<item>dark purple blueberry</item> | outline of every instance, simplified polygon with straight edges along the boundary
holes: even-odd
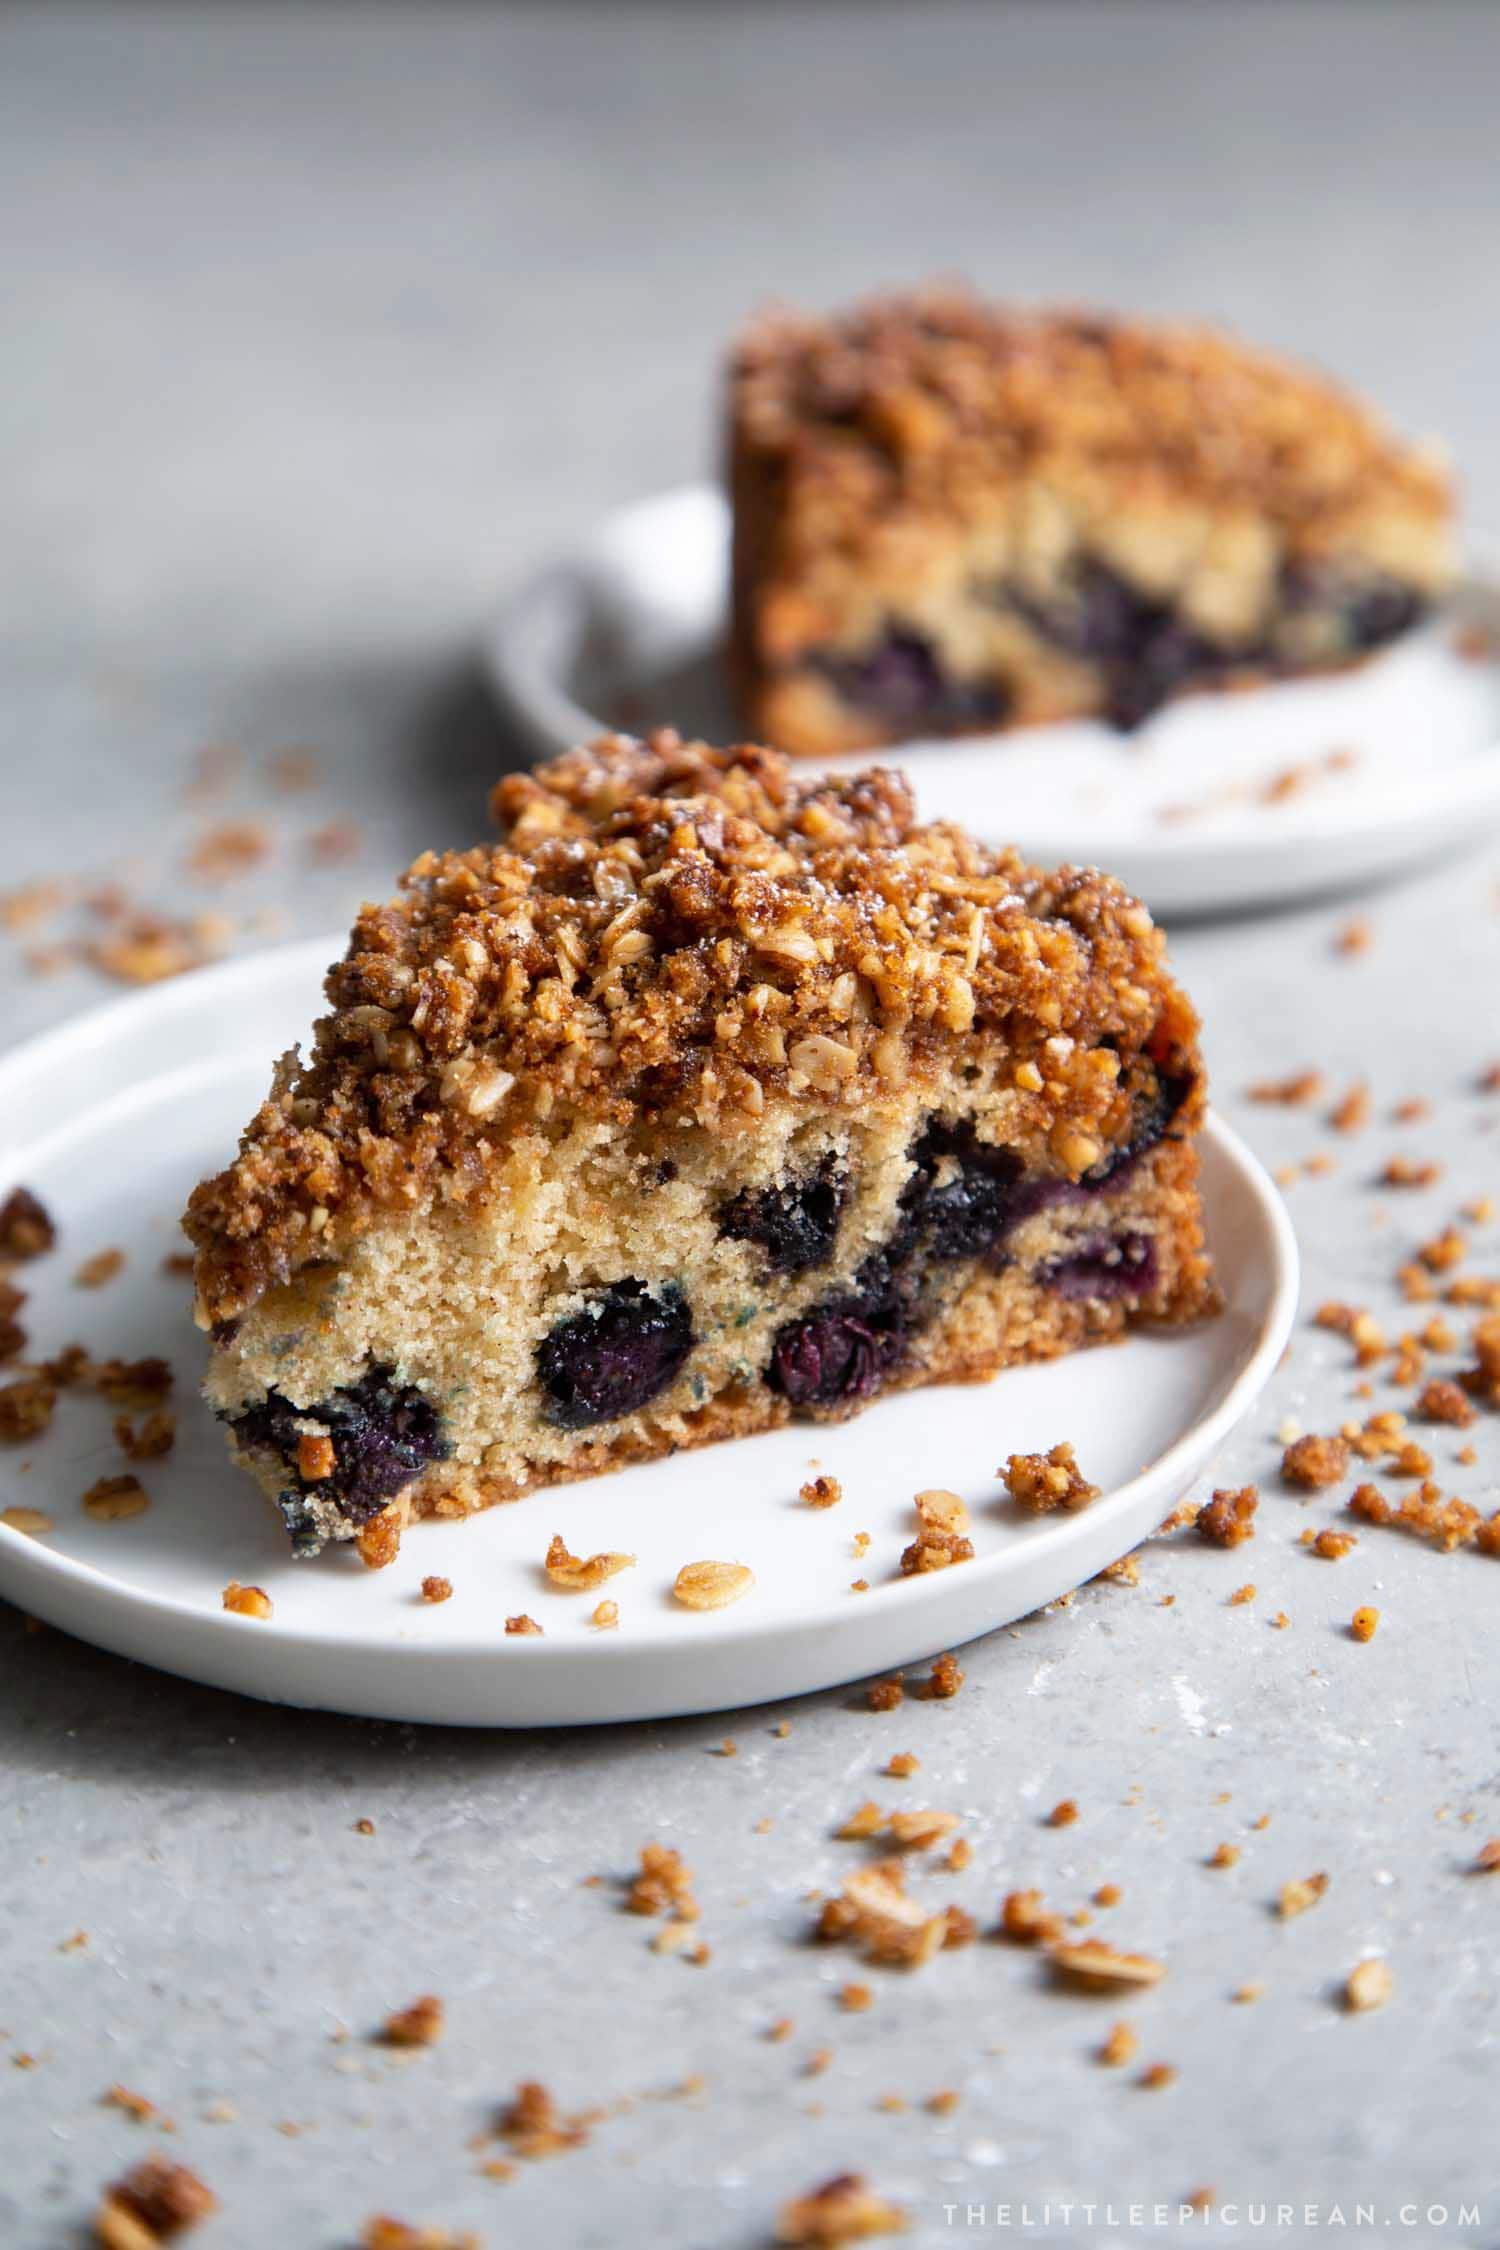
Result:
[[[548,1398],[547,1419],[565,1429],[577,1429],[621,1418],[644,1407],[673,1380],[695,1343],[690,1307],[675,1283],[654,1294],[640,1281],[629,1279],[615,1283],[584,1310],[558,1323],[536,1348],[537,1378]]]
[[[274,1453],[296,1480],[282,1495],[279,1504],[297,1549],[313,1552],[320,1538],[309,1512],[307,1495],[333,1504],[352,1525],[363,1525],[429,1464],[450,1454],[440,1412],[417,1387],[396,1382],[390,1366],[372,1368],[356,1385],[342,1387],[308,1407],[298,1407],[273,1388],[262,1402],[227,1418],[242,1448]],[[303,1425],[309,1421],[321,1424],[333,1441],[335,1460],[331,1475],[305,1487],[295,1471]]]
[[[943,1261],[982,1256],[995,1248],[1019,1215],[1016,1198],[1023,1171],[1022,1160],[1010,1149],[977,1142],[972,1126],[932,1119],[910,1151],[914,1168],[901,1194],[899,1224],[891,1252],[898,1257],[916,1254]]]
[[[819,664],[844,700],[899,728],[929,727],[940,732],[1001,723],[1010,700],[999,682],[964,680],[946,672],[928,639],[917,633],[893,628],[872,651],[861,657],[825,656]]]
[[[1038,1270],[1037,1283],[1068,1300],[1099,1299],[1110,1301],[1146,1296],[1157,1285],[1158,1269],[1155,1247],[1150,1238],[1130,1232],[1118,1236],[1102,1235],[1088,1238],[1079,1250]]]
[[[1430,605],[1417,591],[1375,571],[1358,578],[1331,566],[1303,565],[1290,567],[1283,575],[1281,593],[1284,606],[1292,612],[1323,611],[1335,618],[1348,649],[1363,652],[1383,646],[1414,627],[1427,613]]]
[[[1124,1173],[1163,1139],[1193,1088],[1194,1080],[1190,1074],[1158,1071],[1151,1091],[1137,1099],[1129,1136],[1084,1176],[1078,1185],[1090,1193],[1119,1181]]]
[[[1215,646],[1189,626],[1171,605],[1152,599],[1100,562],[1086,562],[1077,570],[1065,595],[1055,601],[1031,602],[1006,585],[998,597],[1021,611],[1031,625],[1064,651],[1097,664],[1106,674],[1106,717],[1126,732],[1145,722],[1180,686],[1212,676],[1234,662],[1247,660],[1255,651]]]
[[[833,1253],[848,1186],[847,1176],[831,1154],[800,1180],[754,1194],[744,1191],[720,1208],[717,1225],[722,1236],[754,1243],[764,1252],[770,1271],[792,1277],[827,1263]]]
[[[795,1407],[826,1406],[869,1398],[902,1356],[905,1338],[898,1308],[892,1304],[878,1306],[854,1296],[785,1325],[775,1337],[766,1381]]]

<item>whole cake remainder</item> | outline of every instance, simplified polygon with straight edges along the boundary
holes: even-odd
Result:
[[[1453,505],[1446,475],[1428,451],[1398,442],[1359,400],[1322,378],[1207,329],[992,307],[956,292],[881,300],[838,319],[766,315],[741,339],[730,369],[730,445],[734,532],[731,656],[745,724],[778,747],[810,755],[1090,715],[1132,729],[1180,690],[1344,666],[1390,641],[1418,620],[1453,579]]]
[[[1143,907],[1097,871],[1041,872],[946,825],[920,826],[899,774],[812,778],[760,747],[722,753],[663,732],[644,744],[613,737],[497,786],[498,843],[416,861],[394,902],[361,910],[307,1061],[285,1056],[231,1166],[195,1190],[185,1222],[197,1248],[198,1316],[213,1338],[207,1392],[239,1458],[277,1502],[298,1551],[355,1535],[377,1557],[409,1516],[463,1514],[536,1487],[804,1417],[840,1418],[894,1388],[970,1378],[1120,1334],[1134,1320],[1185,1321],[1213,1308],[1193,1146],[1205,1100],[1193,1009],[1167,973],[1162,938]]]

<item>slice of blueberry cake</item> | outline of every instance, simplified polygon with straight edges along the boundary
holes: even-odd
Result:
[[[1090,715],[1132,729],[1179,691],[1348,665],[1418,621],[1454,576],[1453,505],[1446,474],[1427,451],[1398,442],[1360,401],[1325,379],[1211,331],[1068,313],[1022,313],[951,292],[882,300],[832,320],[768,314],[743,336],[731,362],[729,413],[734,545],[731,657],[745,720],[759,737],[810,755]]]
[[[1041,872],[948,826],[919,826],[901,776],[807,777],[766,749],[719,752],[663,732],[644,744],[613,738],[497,786],[498,845],[418,860],[393,903],[362,910],[306,1062],[285,1057],[233,1163],[191,1198],[199,1316],[213,1340],[207,1395],[301,1551],[376,1528],[361,1549],[383,1555],[408,1516],[462,1514],[543,1485],[801,1417],[842,1417],[894,1387],[966,1379],[1119,1334],[1130,1321],[1193,1319],[1215,1301],[1195,1182],[1204,1092],[1193,1011],[1166,971],[1162,939],[1144,908],[1096,871]]]

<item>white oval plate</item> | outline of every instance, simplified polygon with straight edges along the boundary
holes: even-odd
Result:
[[[1500,576],[1467,578],[1452,611],[1354,672],[1233,695],[1186,698],[1131,737],[1085,722],[829,759],[835,769],[899,758],[913,780],[922,817],[957,819],[992,843],[1014,843],[1037,862],[1102,865],[1163,914],[1213,912],[1316,896],[1373,879],[1478,838],[1500,823],[1500,665],[1459,653],[1454,629],[1471,625],[1500,645]],[[728,510],[719,492],[704,484],[666,493],[612,515],[567,558],[531,581],[498,617],[484,648],[491,682],[536,749],[551,753],[614,727],[633,732],[658,723],[723,744],[742,734],[727,700],[720,662],[728,571]],[[1276,783],[1296,773],[1299,783],[1274,796]],[[1329,754],[1346,752],[1353,762],[1330,767]]]
[[[123,1466],[101,1401],[65,1394],[46,1437],[0,1454],[0,1506],[41,1509],[56,1529],[36,1537],[0,1525],[0,1592],[48,1622],[127,1656],[263,1699],[387,1718],[464,1724],[539,1725],[675,1715],[785,1697],[927,1657],[1032,1611],[1125,1553],[1167,1514],[1258,1395],[1285,1344],[1295,1308],[1297,1253],[1281,1200],[1241,1142],[1215,1121],[1204,1139],[1206,1204],[1228,1310],[1206,1325],[1003,1375],[994,1384],[899,1394],[839,1428],[793,1427],[549,1492],[461,1523],[414,1526],[392,1567],[370,1574],[346,1548],[294,1562],[268,1504],[226,1457],[221,1433],[197,1395],[204,1348],[187,1311],[187,1282],[162,1271],[191,1184],[225,1160],[267,1085],[270,1059],[307,1032],[335,939],[208,970],[109,1005],[0,1061],[0,1199],[18,1182],[39,1192],[60,1225],[60,1248],[23,1270],[32,1350],[49,1355],[76,1337],[98,1355],[163,1354],[177,1370],[178,1441],[171,1456],[138,1469],[152,1506],[130,1521],[96,1523],[80,1509],[86,1487]],[[995,1471],[1006,1454],[1069,1439],[1102,1496],[1080,1515],[1023,1521],[1005,1497]],[[941,1574],[901,1581],[897,1558],[913,1534],[912,1494],[937,1484],[963,1492],[973,1509],[976,1561]],[[639,1563],[610,1582],[620,1628],[600,1633],[586,1622],[598,1597],[552,1590],[540,1564],[554,1530],[578,1553],[627,1548]],[[690,1614],[669,1596],[678,1567],[696,1558],[747,1562],[756,1574],[752,1593],[724,1613]],[[265,1588],[275,1607],[269,1623],[225,1613],[219,1597],[230,1578]],[[100,1291],[72,1281],[83,1258],[107,1246],[126,1251],[125,1272]],[[797,1499],[815,1461],[844,1484],[842,1504],[816,1512]],[[432,1607],[418,1597],[424,1574],[451,1578],[452,1600]],[[526,1611],[544,1626],[542,1638],[504,1635],[505,1618]]]

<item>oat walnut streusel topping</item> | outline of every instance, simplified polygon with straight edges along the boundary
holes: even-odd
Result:
[[[1132,1085],[1148,1068],[1183,1069],[1194,1049],[1196,1018],[1165,972],[1162,940],[1142,906],[1096,871],[1041,872],[944,824],[918,825],[907,783],[891,771],[804,780],[769,750],[721,752],[661,732],[644,745],[615,737],[498,784],[499,845],[418,859],[394,902],[362,910],[345,958],[331,969],[312,1058],[286,1057],[231,1166],[194,1192],[185,1224],[197,1247],[200,1317],[227,1322],[310,1260],[327,1258],[381,1216],[483,1197],[487,1159],[523,1123],[544,1123],[557,1106],[622,1122],[638,1109],[718,1135],[752,1132],[768,1106],[813,1094],[848,1108],[942,1072],[975,1028],[1002,1035],[1013,1058],[1021,1115],[1046,1131],[1059,1177],[1079,1177],[1128,1132]]]

